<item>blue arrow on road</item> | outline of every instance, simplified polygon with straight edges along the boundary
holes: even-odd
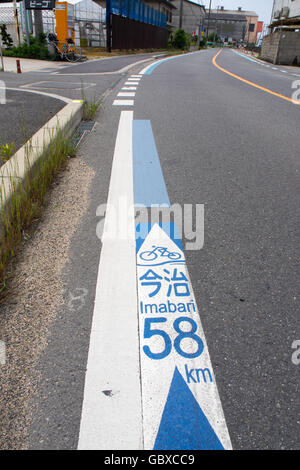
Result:
[[[159,428],[155,443],[154,450],[225,450],[202,410],[176,366],[171,385]]]

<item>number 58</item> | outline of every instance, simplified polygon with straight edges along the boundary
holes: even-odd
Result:
[[[174,347],[177,353],[182,356],[189,359],[195,358],[201,355],[204,349],[204,345],[200,337],[195,334],[197,330],[197,325],[195,321],[188,317],[178,317],[173,323],[173,328],[178,334],[174,341]],[[162,316],[158,318],[146,318],[144,325],[144,338],[148,339],[154,336],[159,336],[163,339],[165,347],[162,352],[156,353],[152,352],[149,346],[144,346],[143,349],[144,353],[151,359],[158,360],[165,358],[171,353],[172,347],[171,337],[163,330],[156,328],[151,328],[153,324],[164,323],[168,320]],[[196,352],[191,353],[183,351],[181,347],[181,341],[186,338],[189,338],[197,344],[197,348]],[[188,322],[191,326],[190,331],[186,332],[181,329],[181,322]]]

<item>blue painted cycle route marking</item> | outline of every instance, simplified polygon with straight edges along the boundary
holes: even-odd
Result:
[[[156,204],[170,206],[170,203],[162,172],[158,154],[157,152],[150,121],[134,120],[133,123],[133,168],[134,190],[134,200],[136,205],[140,204],[146,207],[150,207]]]
[[[165,62],[166,62],[170,60],[177,59],[186,55],[190,55],[188,54],[182,54],[184,55],[171,56],[173,57],[166,58],[159,61],[155,63],[150,67],[148,68],[144,74],[145,75],[151,75],[154,70],[160,65]]]
[[[150,121],[133,120],[133,164],[134,202],[137,212],[136,219],[136,245],[141,375],[143,395],[143,420],[145,449],[165,450],[222,450],[232,447],[222,412],[221,403],[216,401],[217,391],[207,347],[186,265],[181,238],[176,223],[170,221],[171,210],[169,198],[162,171]],[[164,222],[148,222],[150,213],[137,210],[141,206],[148,209],[154,207],[161,209]],[[146,73],[151,73],[162,61],[152,66]]]

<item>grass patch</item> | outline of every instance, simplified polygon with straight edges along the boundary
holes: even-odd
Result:
[[[177,49],[169,48],[165,55],[167,57],[172,56],[185,54],[189,52],[188,50]]]
[[[0,165],[2,160],[2,163],[4,163],[9,160],[11,156],[15,153],[15,145],[13,142],[9,144],[1,144],[1,139],[0,141]]]
[[[90,121],[94,119],[95,115],[98,110],[100,106],[100,104],[98,101],[94,100],[90,101],[90,102],[85,99],[83,101],[83,120],[86,121]]]
[[[91,99],[93,100],[88,100],[86,97],[84,89],[83,81],[81,79],[81,97],[83,104],[83,120],[86,121],[92,121],[94,118],[99,108],[102,101],[99,101],[95,98]]]
[[[46,39],[46,35],[42,33],[38,39],[30,35],[29,40],[29,46],[25,41],[18,46],[12,47],[12,46],[2,50],[3,56],[22,58],[31,58],[36,59],[45,60],[53,58],[48,50]]]
[[[27,170],[25,180],[22,185],[18,179],[13,173],[9,178],[8,189],[10,196],[9,202],[3,203],[7,200],[3,183],[0,187],[0,286],[0,292],[5,289],[7,277],[7,267],[10,260],[15,254],[19,244],[24,237],[26,238],[26,231],[33,219],[39,216],[44,205],[47,191],[51,185],[55,177],[66,164],[68,157],[75,155],[75,149],[71,144],[69,138],[66,138],[61,130],[57,129],[55,135],[49,145],[45,146],[41,156],[35,165],[33,175]],[[25,166],[29,167],[29,160],[32,150],[31,144],[29,142],[26,146]]]

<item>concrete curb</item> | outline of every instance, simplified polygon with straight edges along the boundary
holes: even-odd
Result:
[[[127,65],[122,68],[118,70],[106,72],[80,72],[60,73],[59,71],[51,72],[51,75],[72,76],[85,75],[89,76],[102,75],[112,75],[124,73],[128,72],[130,70],[136,66],[149,61],[156,60],[156,59],[164,57],[165,55],[163,52],[161,55],[157,55],[149,58],[144,59],[140,61]],[[113,57],[106,57],[102,60],[111,60],[117,58],[122,58],[122,56],[115,56]],[[89,62],[94,62],[102,59],[91,59]],[[74,68],[77,65],[81,65],[79,64],[73,64]]]
[[[24,183],[27,177],[32,177],[37,164],[45,151],[49,147],[50,143],[57,135],[60,130],[65,137],[70,137],[82,119],[83,111],[83,102],[73,102],[69,103],[63,108],[33,135],[30,140],[13,155],[5,164],[0,167],[0,190],[1,194],[0,211],[9,204],[12,194],[20,184]]]

